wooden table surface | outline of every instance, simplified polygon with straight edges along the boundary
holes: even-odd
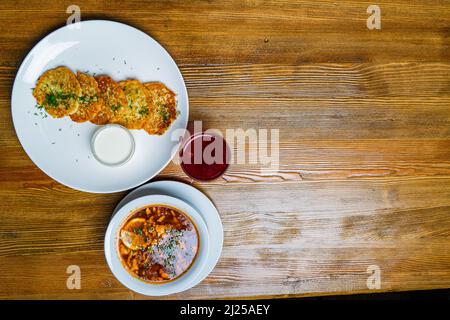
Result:
[[[123,22],[139,28],[160,42],[176,60],[185,78],[190,98],[190,120],[202,120],[205,128],[280,128],[280,169],[278,173],[261,174],[259,165],[234,165],[223,179],[210,183],[192,183],[213,200],[220,212],[224,228],[224,247],[220,261],[207,279],[193,289],[168,298],[276,297],[442,288],[450,286],[450,1],[385,0],[374,3],[365,1],[131,1],[103,2],[78,0],[82,20],[102,18]],[[32,163],[18,142],[11,119],[10,98],[13,80],[22,60],[35,43],[52,30],[64,25],[68,15],[65,10],[73,1],[2,0],[0,8],[0,298],[85,298],[128,299],[143,298],[122,286],[109,271],[103,255],[103,236],[113,208],[126,193],[103,195],[78,192],[53,181]],[[367,8],[372,3],[381,7],[381,31],[366,28]],[[68,290],[66,267],[77,264],[81,269],[81,290]],[[372,291],[367,286],[367,267],[378,265],[381,272],[381,289]],[[157,178],[191,182],[176,165],[170,164]]]

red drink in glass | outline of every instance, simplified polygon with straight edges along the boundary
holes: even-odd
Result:
[[[225,140],[221,136],[211,133],[202,132],[192,135],[187,141],[180,152],[181,166],[185,173],[190,177],[196,180],[203,181],[210,181],[218,178],[226,171],[229,166],[231,154],[230,150]]]

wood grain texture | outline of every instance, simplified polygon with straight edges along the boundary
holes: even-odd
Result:
[[[104,2],[78,1],[83,19],[102,18],[125,22],[143,30],[160,42],[176,60],[185,78],[190,98],[190,120],[202,120],[204,128],[280,129],[280,169],[276,172],[262,172],[260,164],[234,164],[222,178],[210,183],[191,182],[173,162],[157,178],[188,182],[206,193],[218,207],[225,230],[224,249],[219,263],[207,279],[191,290],[167,298],[230,298],[283,297],[371,292],[366,285],[368,265],[378,265],[381,269],[381,291],[450,288],[450,21],[449,1],[378,1],[382,11],[382,30],[369,31],[366,27],[368,1],[132,1]],[[87,194],[70,189],[50,179],[31,162],[19,144],[11,121],[10,96],[15,74],[23,58],[33,45],[46,34],[65,23],[69,1],[6,1],[0,7],[0,192],[0,298],[129,299],[145,298],[126,289],[111,274],[104,259],[103,238],[112,210],[125,193],[105,195]],[[66,268],[73,264],[81,266],[82,290],[68,290]]]

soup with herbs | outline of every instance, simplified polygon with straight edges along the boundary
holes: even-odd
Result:
[[[119,255],[125,268],[133,275],[144,281],[159,283],[171,281],[179,277],[189,269],[196,257],[199,245],[199,238],[197,230],[194,224],[187,215],[175,208],[163,205],[152,205],[138,210],[129,217],[120,230],[118,243]]]

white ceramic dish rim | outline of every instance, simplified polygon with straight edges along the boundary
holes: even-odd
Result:
[[[202,273],[208,259],[210,243],[209,235],[207,227],[201,215],[191,206],[185,202],[177,198],[164,195],[150,195],[141,197],[127,203],[114,215],[109,224],[105,236],[104,247],[106,260],[110,269],[116,278],[126,287],[138,293],[149,296],[160,296],[172,294],[184,291],[189,289],[194,285],[198,274]],[[119,230],[122,225],[135,210],[153,204],[159,204],[171,206],[179,209],[189,216],[197,227],[200,240],[200,244],[198,253],[193,265],[181,276],[173,281],[163,284],[153,284],[147,283],[131,275],[123,266],[119,258],[117,247]]]
[[[18,133],[14,119],[14,114],[12,111],[13,119],[13,125],[17,137],[25,152],[33,163],[48,176],[54,180],[62,184],[74,189],[85,192],[102,194],[120,192],[134,188],[144,183],[157,175],[168,165],[180,148],[180,143],[178,144],[178,148],[174,148],[167,160],[154,174],[139,180],[126,188],[113,188],[106,190],[99,191],[72,185],[66,183],[47,170],[45,170],[39,166],[28,150],[24,148],[24,144],[21,137]],[[102,23],[119,25],[123,27],[128,28],[145,35],[149,40],[157,44],[163,52],[167,54],[169,60],[174,66],[178,72],[183,84],[183,91],[186,101],[186,120],[184,126],[182,127],[187,128],[187,124],[189,120],[189,99],[187,90],[183,76],[176,63],[168,51],[158,42],[149,35],[141,30],[127,24],[111,20],[97,19],[92,19],[78,22],[79,25],[94,23]],[[52,31],[39,40],[31,49],[22,61],[20,66],[16,74],[13,84],[13,88],[11,94],[11,109],[15,97],[18,93],[16,84],[19,80],[18,75],[23,73],[26,66],[26,62],[31,58],[39,46],[41,46],[46,40],[48,38],[55,34],[71,27],[71,25],[66,25]]]

